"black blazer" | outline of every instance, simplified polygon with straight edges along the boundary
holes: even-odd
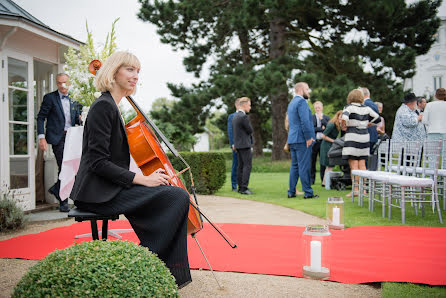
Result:
[[[119,110],[110,93],[105,91],[91,106],[84,126],[82,155],[80,165],[70,197],[75,201],[79,201],[93,203],[101,203],[109,201],[115,197],[123,188],[130,188],[135,175],[135,173],[129,171],[130,156],[128,143],[124,125]]]
[[[253,129],[252,128],[248,117],[244,112],[238,111],[234,116],[232,120],[233,131],[234,141],[234,145],[236,149],[242,149],[251,148],[253,143],[252,138]]]
[[[318,127],[317,126],[317,121],[316,114],[313,114],[313,122],[315,133],[315,134],[319,132],[323,132],[327,126],[329,121],[330,121],[330,117],[326,115],[323,114],[323,116],[321,122],[321,127]],[[322,128],[323,125],[325,127],[323,128]]]
[[[44,96],[43,101],[37,116],[37,134],[45,134],[45,139],[50,144],[58,144],[64,133],[65,121],[65,117],[63,109],[58,90],[49,93]],[[79,115],[79,106],[77,103],[73,103],[71,99],[69,99],[70,105],[71,125],[80,124]],[[46,125],[46,133],[45,133],[44,126],[45,119],[47,120]]]

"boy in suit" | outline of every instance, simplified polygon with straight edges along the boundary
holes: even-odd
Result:
[[[251,100],[247,97],[243,97],[239,99],[239,104],[237,112],[234,116],[232,121],[234,140],[234,146],[237,152],[238,162],[237,180],[239,189],[238,188],[239,193],[249,195],[254,194],[248,187],[252,163],[252,155],[251,148],[253,143],[252,138],[253,130],[248,117],[246,114],[251,110]]]
[[[67,74],[60,73],[56,77],[56,81],[58,90],[45,95],[37,117],[37,130],[39,141],[39,148],[45,152],[48,148],[48,144],[52,144],[52,149],[56,159],[58,167],[58,175],[60,172],[62,163],[66,132],[68,128],[76,124],[80,124],[80,120],[78,106],[73,103],[68,94],[69,78]],[[48,191],[52,194],[59,200],[60,204],[59,210],[62,212],[69,212],[68,200],[62,201],[59,196],[60,184],[60,180],[58,180]],[[46,119],[46,128],[43,127]]]

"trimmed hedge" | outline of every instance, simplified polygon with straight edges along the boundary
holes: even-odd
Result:
[[[223,153],[211,152],[180,152],[181,155],[191,168],[191,169],[197,194],[213,194],[223,186],[225,182],[226,176],[225,171],[226,173],[225,157]],[[185,166],[184,164],[180,159],[175,157],[169,152],[169,158],[174,168],[178,171],[184,170]],[[191,184],[189,172],[187,171],[181,175],[182,180],[189,192],[191,192]]]
[[[232,151],[223,151],[219,153],[223,154],[225,159],[228,160],[232,160]],[[266,158],[271,158],[272,154],[272,152],[268,151],[267,152],[263,152],[263,156],[261,157]]]
[[[63,250],[56,250],[32,267],[16,286],[12,297],[179,297],[178,290],[175,280],[166,266],[156,255],[145,248],[128,241],[91,241],[75,245]]]

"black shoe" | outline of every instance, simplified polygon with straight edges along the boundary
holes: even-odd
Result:
[[[256,194],[248,189],[247,190],[241,191],[238,192],[241,194],[247,195],[251,195]]]
[[[49,190],[48,188],[48,192],[54,196],[55,196],[58,201],[61,202],[61,199],[59,195],[54,191],[53,187],[52,186]]]
[[[288,194],[288,198],[292,198],[296,197],[296,194],[292,195]]]
[[[69,212],[70,210],[68,202],[68,199],[61,201],[60,202],[59,211],[62,212]]]
[[[317,195],[313,195],[311,196],[304,196],[304,199],[316,199],[320,197]]]

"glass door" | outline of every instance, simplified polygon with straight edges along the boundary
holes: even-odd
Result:
[[[16,54],[9,54],[3,59],[6,67],[7,79],[8,134],[8,157],[9,163],[7,167],[7,172],[9,175],[9,188],[14,192],[16,201],[26,210],[35,209],[34,186],[34,128],[34,101],[32,100],[31,69],[31,60],[27,57],[20,57]]]

